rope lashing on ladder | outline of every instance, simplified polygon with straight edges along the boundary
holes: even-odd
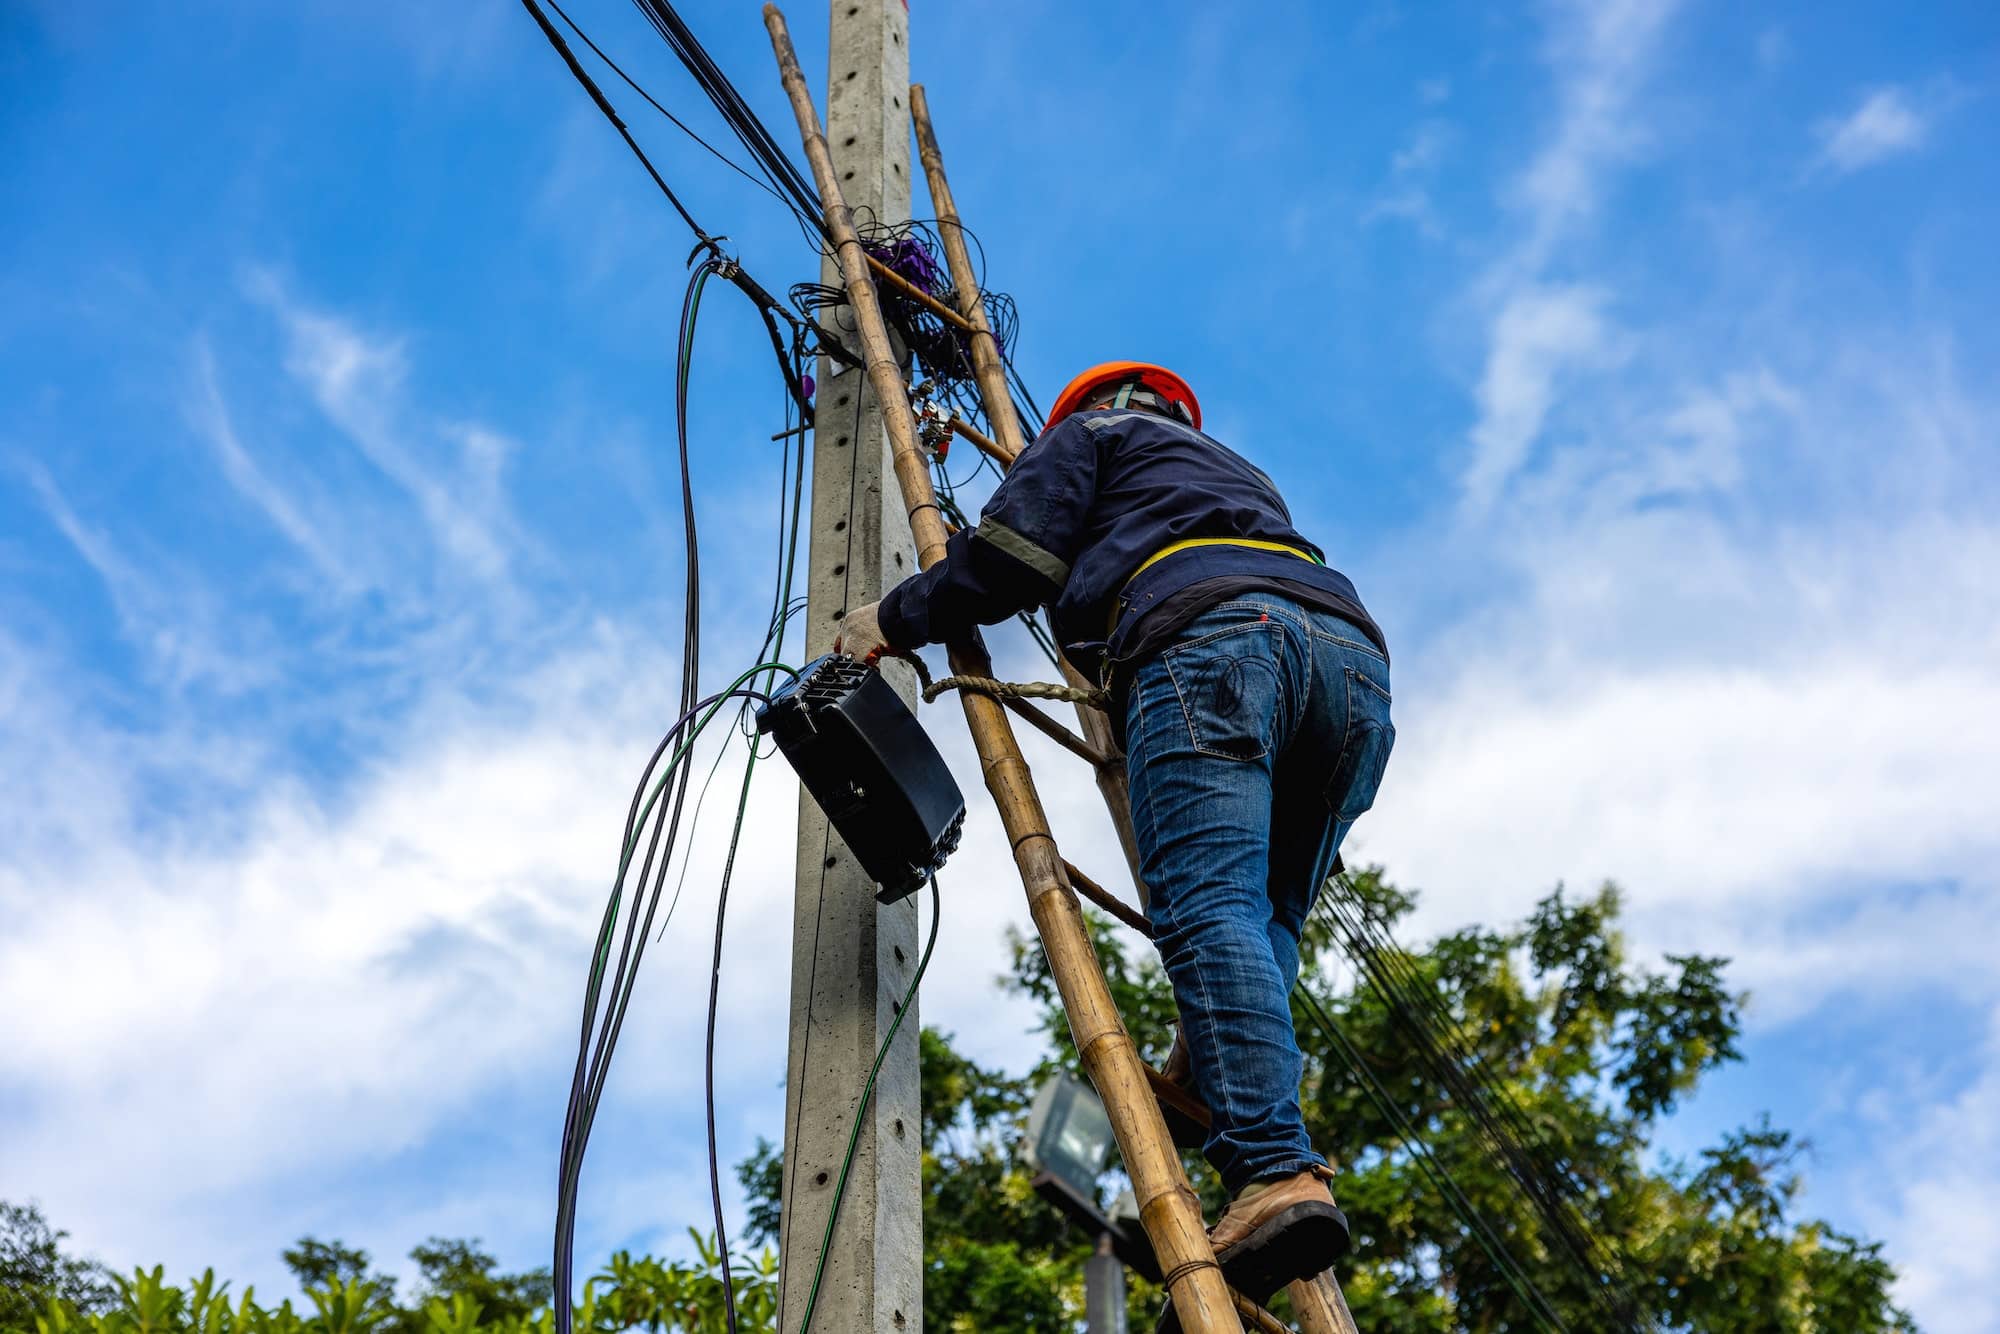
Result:
[[[978,675],[953,675],[934,681],[927,666],[914,654],[896,654],[912,666],[920,680],[922,700],[928,703],[953,690],[982,694],[999,700],[1014,699],[1039,699],[1083,705],[1106,713],[1111,702],[1109,691],[1044,682],[1014,683]]]
[[[1049,683],[1011,683],[988,677],[971,675],[954,675],[925,686],[921,695],[926,702],[933,702],[941,695],[955,689],[988,695],[997,699],[1042,699],[1083,705],[1107,712],[1110,695],[1104,690]]]

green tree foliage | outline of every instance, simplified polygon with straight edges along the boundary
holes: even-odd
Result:
[[[116,1291],[108,1273],[98,1264],[66,1255],[61,1244],[67,1234],[52,1228],[36,1204],[16,1205],[0,1201],[0,1332],[33,1331],[35,1317],[53,1298],[82,1311],[97,1311],[108,1305]]]
[[[250,1288],[234,1299],[210,1271],[180,1287],[168,1282],[161,1267],[116,1277],[60,1253],[60,1239],[31,1207],[0,1205],[1,1256],[28,1255],[33,1263],[0,1272],[9,1281],[5,1293],[23,1298],[26,1319],[0,1328],[30,1334],[554,1334],[547,1270],[503,1274],[476,1240],[433,1238],[410,1252],[420,1274],[414,1299],[398,1303],[393,1278],[372,1272],[368,1254],[335,1241],[304,1238],[281,1254],[303,1289],[304,1306],[259,1304]],[[651,1334],[724,1334],[726,1323],[719,1253],[712,1240],[690,1230],[696,1258],[688,1263],[617,1253],[584,1287],[575,1307],[575,1328],[582,1334],[615,1334],[642,1329]],[[777,1257],[768,1248],[759,1255],[731,1257],[735,1296],[743,1334],[767,1334],[777,1326]]]
[[[1536,1155],[1583,1185],[1580,1223],[1602,1246],[1618,1278],[1663,1328],[1781,1334],[1811,1331],[1907,1331],[1914,1327],[1889,1297],[1894,1274],[1879,1248],[1817,1221],[1792,1218],[1800,1143],[1767,1123],[1732,1134],[1691,1161],[1658,1164],[1648,1148],[1658,1119],[1716,1066],[1736,1059],[1742,997],[1726,989],[1722,959],[1668,955],[1664,972],[1634,966],[1619,935],[1620,894],[1609,885],[1584,899],[1554,892],[1516,929],[1463,929],[1392,960],[1401,974],[1439,1000],[1473,1059],[1521,1112],[1520,1124]],[[1470,1117],[1432,1079],[1399,1012],[1365,983],[1342,989],[1315,963],[1339,955],[1330,924],[1315,914],[1303,941],[1304,988],[1357,1050],[1380,1092],[1372,1095],[1298,999],[1294,1016],[1307,1058],[1302,1101],[1312,1138],[1342,1174],[1335,1190],[1355,1229],[1355,1248],[1342,1278],[1360,1328],[1401,1334],[1538,1329],[1477,1236],[1406,1145],[1384,1104],[1417,1134],[1572,1329],[1602,1328],[1602,1313]],[[1107,922],[1092,925],[1115,997],[1142,1048],[1156,1061],[1170,1041],[1171,991],[1150,950],[1136,957]],[[1041,1002],[1056,1065],[1074,1068],[1075,1056],[1040,944],[1016,938],[1009,984]],[[1415,903],[1373,869],[1351,878],[1359,910],[1392,927]],[[1190,1172],[1212,1210],[1221,1194],[1203,1162],[1189,1155]]]

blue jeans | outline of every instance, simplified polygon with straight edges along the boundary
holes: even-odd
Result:
[[[1298,1103],[1303,1067],[1288,1000],[1298,973],[1300,932],[1344,836],[1373,801],[1394,741],[1387,660],[1358,629],[1337,615],[1305,608],[1278,594],[1241,595],[1204,611],[1170,645],[1137,667],[1127,696],[1128,775],[1135,830],[1157,944],[1175,993],[1199,1091],[1214,1117],[1205,1153],[1232,1195],[1253,1181],[1293,1174],[1325,1161],[1309,1144]]]

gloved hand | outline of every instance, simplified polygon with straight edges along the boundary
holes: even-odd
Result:
[[[834,643],[834,649],[871,665],[875,664],[885,652],[892,654],[896,651],[883,635],[878,618],[879,601],[852,610],[843,618]]]

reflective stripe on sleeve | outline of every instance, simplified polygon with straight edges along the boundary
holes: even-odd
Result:
[[[993,520],[983,518],[974,530],[973,536],[1045,577],[1059,588],[1066,584],[1070,573],[1070,566],[1043,548]]]

